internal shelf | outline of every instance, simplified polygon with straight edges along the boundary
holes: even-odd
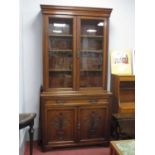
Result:
[[[82,69],[79,71],[84,72],[88,72],[86,71],[91,72],[99,72],[97,71],[101,72],[103,70],[99,69]]]
[[[48,36],[57,37],[72,37],[74,35],[70,34],[48,34]]]
[[[49,72],[71,72],[73,70],[67,69],[49,69]]]
[[[81,37],[86,38],[103,38],[103,36],[101,35],[81,35]]]
[[[125,88],[120,88],[120,90],[135,90],[135,88],[129,87],[127,88],[123,87]]]
[[[70,49],[51,49],[47,51],[51,52],[72,52],[74,50]]]
[[[87,49],[83,49],[82,48],[81,53],[84,52],[82,53],[88,52],[101,53],[104,51],[102,49],[98,50]]]

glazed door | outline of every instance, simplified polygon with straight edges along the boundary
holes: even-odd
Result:
[[[74,17],[70,16],[56,16],[52,15],[54,16],[46,16],[45,21],[46,19],[47,26],[46,24],[47,30],[46,28],[47,32],[45,34],[47,35],[46,50],[43,51],[46,51],[45,55],[45,73],[43,74],[46,74],[45,79],[46,87],[50,89],[50,88],[57,89],[65,89],[63,90],[69,89],[71,90],[75,88],[75,79],[74,81],[75,75],[75,53],[76,49],[75,44],[76,30],[76,20]]]
[[[107,122],[108,110],[106,106],[88,106],[84,107],[84,106],[79,108],[79,114],[78,118],[79,128],[79,135],[78,135],[80,143],[85,143],[89,142],[91,143],[95,142],[98,143],[102,143],[105,139],[106,141],[107,133]]]
[[[78,88],[86,88],[91,87],[97,88],[106,87],[106,19],[100,18],[83,17],[79,17],[78,20],[78,27],[77,25],[78,31],[79,36],[78,34],[77,46],[78,58],[78,68],[77,70],[79,71],[78,76],[79,74],[78,81]]]
[[[46,119],[45,126],[46,132],[45,130],[46,144],[49,145],[55,146],[57,145],[62,146],[67,145],[71,145],[75,143],[76,139],[76,128],[75,130],[77,119],[77,111],[75,107],[62,107],[64,108],[58,107],[49,107],[47,108],[46,109]]]

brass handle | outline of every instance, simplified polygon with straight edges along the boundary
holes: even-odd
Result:
[[[92,104],[96,104],[98,100],[96,99],[92,99],[88,101]]]
[[[66,102],[63,100],[56,100],[56,103],[59,104],[64,104]]]
[[[80,123],[77,124],[77,129],[80,129]]]

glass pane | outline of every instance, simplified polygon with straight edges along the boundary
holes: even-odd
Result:
[[[103,34],[103,31],[104,21],[100,20],[94,20],[86,19],[82,19],[81,22],[81,35],[84,35],[93,36],[91,35],[96,36],[101,36],[102,38]]]
[[[104,22],[100,20],[93,20],[87,19],[89,20],[84,19],[82,20],[81,21],[81,34],[80,39],[81,37],[80,60],[80,87],[102,87],[102,77],[103,51],[103,32]]]
[[[70,19],[62,18],[64,19],[60,18],[49,18],[49,22],[48,31],[50,35],[50,33],[54,35],[60,35],[58,34],[63,35],[72,35],[72,19]]]
[[[49,25],[48,30],[49,34],[48,38],[49,42],[48,41],[49,61],[49,87],[54,88],[65,88],[72,87],[72,76],[73,52],[73,40],[72,36],[73,32],[72,27],[73,22],[72,19],[50,18],[49,19]]]

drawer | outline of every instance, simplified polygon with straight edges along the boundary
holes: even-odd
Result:
[[[81,105],[88,104],[93,104],[91,105],[96,104],[104,104],[102,103],[107,104],[108,104],[108,99],[98,98],[92,98],[88,99],[54,99],[46,101],[46,104],[59,105],[79,105],[83,104]]]

